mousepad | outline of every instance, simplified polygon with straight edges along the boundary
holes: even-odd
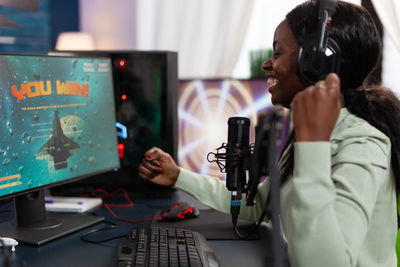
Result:
[[[233,228],[232,222],[231,215],[226,214],[220,212],[213,209],[200,209],[200,215],[197,217],[174,222],[168,221],[154,221],[151,223],[151,227],[166,227],[188,229],[201,233],[206,239],[211,240],[232,240],[239,239],[236,234]],[[249,232],[255,224],[244,220],[238,219],[238,228],[241,234],[245,234]],[[258,231],[256,231],[250,236],[245,240],[255,240],[260,238]],[[161,218],[160,211],[157,211],[154,216],[154,218]]]

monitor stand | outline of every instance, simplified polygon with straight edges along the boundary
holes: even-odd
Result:
[[[60,237],[81,229],[100,222],[105,218],[86,214],[76,213],[64,213],[46,212],[45,209],[44,192],[41,190],[23,195],[14,197],[14,204],[15,218],[13,221],[5,222],[0,224],[0,236],[13,238],[20,242],[36,245],[40,245]]]

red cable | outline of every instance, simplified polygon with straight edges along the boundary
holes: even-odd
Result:
[[[110,193],[103,189],[99,188],[94,190],[92,193],[92,197],[99,197],[103,199],[109,198],[117,194],[117,193],[122,192],[125,198],[128,202],[128,204],[114,204],[104,203],[102,204],[109,212],[112,216],[118,220],[129,223],[136,223],[149,221],[158,220],[162,220],[162,218],[149,218],[138,220],[130,220],[119,217],[111,208],[111,207],[118,208],[122,208],[133,207],[134,205],[133,201],[130,198],[126,190],[122,188],[120,188]]]
[[[103,189],[97,189],[92,192],[92,196],[95,197],[99,197],[103,199],[109,198],[115,195],[119,192],[122,192],[125,198],[128,202],[128,204],[113,204],[103,203],[103,205],[107,204],[110,207],[133,207],[134,205],[133,201],[130,198],[126,190],[122,188],[120,188],[110,193]],[[96,195],[98,194],[96,193],[100,193],[105,194],[102,196]]]
[[[105,203],[104,206],[110,213],[112,216],[118,220],[129,223],[136,223],[149,221],[158,220],[162,220],[162,218],[150,218],[138,220],[130,220],[122,218],[115,214],[109,205]]]

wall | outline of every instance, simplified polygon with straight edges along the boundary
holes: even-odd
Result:
[[[63,32],[72,31],[79,31],[79,0],[49,0],[50,28],[50,48],[55,48],[56,41],[59,33]]]

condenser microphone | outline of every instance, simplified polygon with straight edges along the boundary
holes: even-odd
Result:
[[[250,149],[249,142],[249,137],[250,119],[243,117],[230,117],[228,120],[228,139],[226,151],[226,160],[225,164],[226,172],[226,186],[228,190],[233,191],[238,191],[243,193],[246,182],[246,169],[248,169],[248,165]]]

